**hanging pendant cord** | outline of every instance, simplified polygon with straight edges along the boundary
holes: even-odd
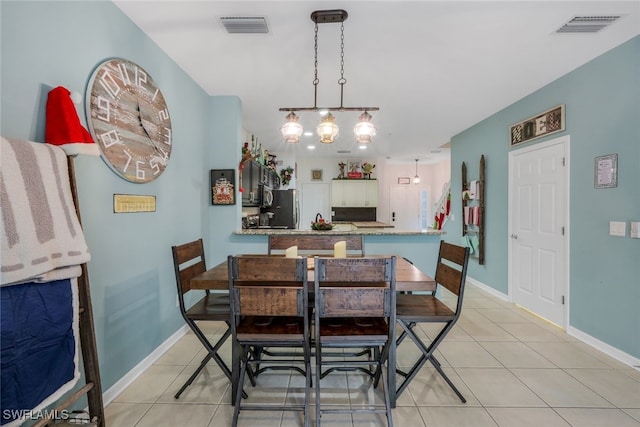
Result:
[[[315,25],[314,46],[314,78],[313,82],[314,88],[314,109],[317,109],[317,91],[319,82],[318,75],[318,24],[316,21]]]
[[[341,26],[341,42],[340,49],[341,47],[340,70],[340,78],[338,82],[340,86],[340,109],[344,108],[343,104],[343,100],[344,86],[346,84],[346,80],[344,77],[344,21],[342,21]]]

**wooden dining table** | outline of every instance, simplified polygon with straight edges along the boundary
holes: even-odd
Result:
[[[435,292],[436,288],[436,283],[434,279],[422,271],[406,259],[402,257],[396,257],[396,290],[400,292],[417,291]],[[212,290],[229,290],[228,269],[227,261],[225,261],[192,278],[190,282],[191,289]],[[392,408],[396,406],[396,348],[395,343],[389,349],[389,357],[387,369],[387,385]],[[240,359],[236,346],[232,346],[232,378],[239,379]],[[313,257],[309,256],[308,261],[308,279],[311,284],[314,280]],[[238,386],[237,381],[232,380],[232,404],[236,404],[233,400]],[[258,255],[250,254],[237,256],[276,256],[281,257],[284,255]],[[388,257],[391,255],[367,255],[367,257]],[[394,331],[393,337],[397,336]]]

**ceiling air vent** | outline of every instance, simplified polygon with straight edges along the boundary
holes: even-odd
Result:
[[[222,17],[221,20],[228,33],[242,33],[246,34],[259,33],[268,33],[268,28],[266,20],[264,17]]]
[[[558,33],[595,33],[610,25],[620,18],[620,15],[613,15],[609,16],[576,16],[556,31]]]

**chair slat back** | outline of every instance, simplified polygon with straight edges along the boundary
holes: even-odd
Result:
[[[469,248],[458,246],[442,241],[441,244],[435,278],[436,282],[444,287],[457,296],[460,296],[466,276],[466,272],[469,255]]]
[[[183,295],[191,289],[190,282],[193,277],[206,271],[206,263],[202,238],[182,245],[172,246],[172,250],[174,262],[174,268],[178,285],[179,292]],[[186,267],[182,265],[189,263]]]
[[[326,234],[318,231],[318,234],[302,235],[293,236],[281,235],[270,235],[268,245],[268,254],[283,253],[288,248],[292,246],[297,246],[299,252],[303,253],[314,254],[333,253],[334,244],[339,241],[346,241],[347,254],[352,254],[364,256],[364,241],[363,236],[353,235],[346,235]]]
[[[384,288],[367,287],[363,286],[357,288],[351,287],[346,288],[342,287],[321,287],[316,297],[316,309],[320,310],[319,317],[384,317],[389,315],[389,294],[388,289]]]
[[[315,288],[316,311],[319,317],[384,317],[390,315],[395,293],[395,257],[387,258],[323,258],[315,257]]]
[[[303,313],[303,302],[302,287],[284,287],[262,286],[255,287],[251,286],[235,287],[237,298],[236,314],[241,315],[266,316],[301,316]]]
[[[234,277],[238,280],[256,281],[260,280],[265,281],[299,282],[303,280],[305,276],[303,270],[307,268],[300,258],[269,257],[267,256],[238,256],[233,258],[232,264]]]
[[[289,258],[257,256],[242,256],[234,257],[230,256],[228,260],[230,293],[232,292],[233,305],[232,309],[234,316],[304,316],[308,305],[307,299],[308,291],[306,258]]]
[[[387,282],[391,280],[391,258],[348,258],[344,259],[336,258],[316,258],[322,261],[319,265],[315,264],[316,276],[322,281],[347,282]]]

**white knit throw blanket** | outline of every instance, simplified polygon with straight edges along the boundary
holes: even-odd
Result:
[[[48,144],[0,137],[0,205],[2,217],[0,223],[0,236],[2,240],[0,273],[2,286],[31,281],[47,281],[78,277],[81,273],[80,264],[90,261],[90,255],[75,209],[71,192],[66,155],[61,148]]]

